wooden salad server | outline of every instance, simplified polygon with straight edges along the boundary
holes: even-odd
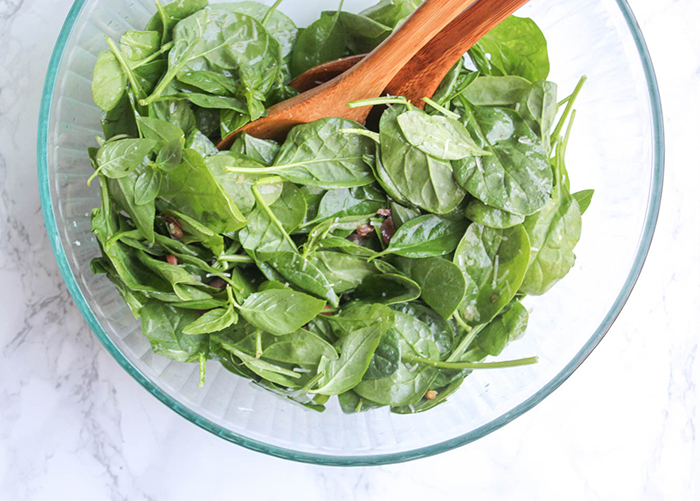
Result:
[[[478,0],[458,16],[421,49],[394,77],[385,89],[385,94],[406,97],[417,106],[424,107],[423,97],[431,97],[454,64],[480,39],[498,24],[527,2],[529,0]],[[349,70],[367,56],[363,54],[330,61],[310,69],[293,80],[289,85],[301,92],[307,91]]]
[[[380,96],[391,81],[425,44],[441,31],[446,25],[460,14],[473,0],[426,0],[395,32],[360,62],[344,73],[321,85],[271,107],[266,116],[252,122],[228,135],[218,146],[220,150],[229,149],[236,135],[244,131],[253,136],[260,138],[282,140],[293,126],[327,117],[344,117],[363,124],[372,107],[349,108],[346,103],[356,100],[376,97]]]

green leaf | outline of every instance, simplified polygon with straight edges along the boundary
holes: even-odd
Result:
[[[287,233],[293,232],[303,221],[305,217],[307,208],[305,198],[299,189],[293,183],[284,183],[282,191],[278,198],[270,205],[270,209],[280,222]]]
[[[119,135],[123,135],[134,138],[139,136],[139,134],[135,119],[134,111],[127,95],[125,93],[118,103],[114,108],[107,112],[102,113],[101,122],[103,133],[106,140],[111,139]]]
[[[465,193],[452,176],[452,166],[450,162],[436,158],[413,146],[406,138],[402,132],[397,118],[405,112],[402,106],[396,106],[384,112],[380,120],[381,166],[377,164],[377,170],[384,169],[390,181],[389,188],[394,188],[408,201],[430,212],[441,214],[449,212],[455,208],[464,197]],[[380,183],[382,180],[381,175],[378,171]],[[387,189],[387,183],[383,181],[383,185]],[[390,196],[393,189],[389,189]]]
[[[155,141],[148,139],[123,139],[106,143],[100,149],[97,155],[97,162],[100,174],[112,179],[118,179],[126,176],[137,169],[156,145]]]
[[[558,109],[557,94],[557,87],[555,83],[546,81],[538,81],[533,84],[529,92],[524,95],[516,106],[516,109],[530,127],[542,140],[547,152],[551,150],[550,143],[550,134],[554,126]]]
[[[176,24],[180,21],[203,9],[208,6],[208,0],[179,0],[167,4],[161,7],[160,11],[151,19],[146,27],[147,31],[157,31],[163,34],[162,43],[169,42],[172,38],[172,31]]]
[[[369,53],[388,37],[392,32],[392,28],[363,15],[340,11],[339,20],[346,32],[346,45],[352,53],[357,54]],[[323,16],[330,16],[335,15],[335,12],[324,12]]]
[[[103,110],[108,112],[115,109],[125,95],[127,86],[127,77],[116,57],[111,51],[104,51],[99,53],[97,61],[94,70],[92,84],[92,89],[93,99],[97,106]]]
[[[191,149],[197,152],[204,158],[218,154],[218,150],[212,141],[198,129],[195,128],[191,130],[186,139],[185,148]]]
[[[231,97],[235,96],[240,91],[234,79],[229,78],[222,74],[211,71],[203,70],[191,71],[181,73],[177,75],[178,82],[184,84],[190,88],[194,88],[209,94],[213,94],[214,96]],[[188,92],[191,92],[188,88]]]
[[[425,395],[437,373],[433,368],[422,366],[412,371],[402,363],[398,371],[388,377],[379,379],[363,381],[355,387],[354,391],[364,398],[383,405],[404,406],[411,405],[418,402]]]
[[[343,54],[345,48],[346,36],[344,25],[339,20],[339,11],[333,16],[322,16],[308,27],[299,33],[292,54],[290,66],[292,76],[295,77],[316,66],[328,61],[340,58]]]
[[[402,225],[395,233],[384,253],[391,253],[406,257],[415,258],[433,257],[443,255],[453,251],[462,238],[467,228],[467,221],[456,221],[430,214],[415,218]]]
[[[398,335],[394,329],[390,329],[387,333],[383,335],[366,372],[363,377],[363,380],[370,380],[379,379],[391,376],[399,370],[401,359]]]
[[[343,253],[325,250],[318,251],[309,256],[309,260],[324,274],[336,293],[339,294],[353,290],[365,279],[377,273],[377,270],[373,263],[369,263],[363,258]]]
[[[146,117],[138,117],[137,122],[140,132],[144,138],[155,141],[158,151],[170,143],[176,141],[181,141],[184,145],[184,134],[183,130],[174,124],[162,119]]]
[[[259,261],[265,261],[280,253],[286,252],[297,253],[296,245],[291,239],[278,217],[264,201],[257,190],[255,209],[249,214],[248,224],[239,234],[240,241],[244,249]]]
[[[157,31],[130,31],[125,31],[120,40],[120,45],[121,51],[125,59],[132,65],[141,61],[158,52],[161,46],[161,34]]]
[[[506,229],[491,229],[473,222],[467,231],[455,252],[454,261],[463,272],[467,283],[466,295],[460,309],[460,314],[465,321],[473,325],[487,323],[513,298],[523,281],[529,260],[530,252],[530,242],[527,234],[522,225]]]
[[[549,73],[549,63],[546,40],[538,26],[531,19],[509,16],[478,41],[475,47],[488,56],[488,67],[474,61],[480,71],[485,74],[500,75],[514,75],[523,77],[533,82],[546,79]],[[474,52],[472,48],[470,55]]]
[[[310,296],[290,289],[270,289],[250,295],[239,308],[242,316],[249,322],[259,328],[274,335],[284,335],[291,334],[305,325],[323,310],[326,303]]]
[[[153,203],[159,192],[161,180],[160,174],[156,173],[151,167],[146,166],[138,175],[134,184],[134,200],[135,204],[140,206]]]
[[[571,195],[578,203],[580,210],[581,215],[583,215],[590,205],[595,190],[590,189],[588,190],[582,190]]]
[[[315,220],[306,224],[309,224],[331,218],[340,218],[351,215],[360,215],[377,213],[376,211],[386,206],[386,198],[380,189],[375,185],[370,185],[354,188],[346,188],[335,190],[330,190],[324,194],[318,206],[318,210]]]
[[[461,94],[474,106],[500,106],[513,107],[523,100],[523,97],[528,95],[532,88],[532,83],[524,78],[513,76],[480,76],[473,81]]]
[[[486,353],[493,356],[498,356],[509,342],[522,336],[527,327],[529,315],[526,308],[518,301],[514,301],[511,306],[495,318],[477,335],[476,342],[480,349]]]
[[[238,321],[238,316],[234,308],[219,308],[208,311],[198,319],[183,329],[183,334],[191,335],[204,334],[221,331],[234,324]]]
[[[491,228],[503,229],[512,227],[525,222],[525,216],[513,214],[487,205],[477,199],[470,201],[465,209],[465,216],[472,221]]]
[[[337,346],[340,353],[338,359],[334,360],[323,357],[319,365],[318,373],[325,373],[316,388],[312,389],[313,393],[329,395],[335,395],[343,393],[358,385],[367,370],[381,338],[393,326],[394,313],[384,305],[360,305],[343,311],[340,315],[332,317],[333,326],[343,332]]]
[[[144,175],[150,168],[142,163],[137,169],[126,176],[118,179],[106,179],[106,185],[115,203],[130,216],[137,229],[148,241],[153,242],[155,237],[154,232],[155,208],[153,201],[147,202],[143,200],[138,200],[143,203],[137,202],[137,185]]]
[[[472,195],[488,205],[514,214],[523,215],[533,214],[542,208],[547,201],[552,188],[552,172],[541,142],[516,111],[503,108],[476,107],[473,111],[473,115],[468,120],[467,127],[479,146],[493,153],[485,157],[469,157],[462,161],[455,162],[455,179]]]
[[[368,302],[388,305],[411,301],[419,298],[421,294],[421,290],[418,284],[402,275],[396,274],[379,274],[365,278],[355,291],[353,297]]]
[[[466,282],[460,269],[452,262],[440,257],[418,259],[398,258],[396,263],[400,271],[408,276],[420,286],[421,292],[421,299],[437,312],[445,318],[450,318],[462,301],[466,290]]]
[[[183,213],[171,209],[167,209],[160,207],[160,212],[164,215],[172,217],[176,219],[185,235],[185,239],[191,242],[200,242],[206,247],[215,255],[221,254],[224,250],[224,244],[223,237],[208,227],[204,225],[197,220]]]
[[[266,166],[272,165],[280,150],[280,146],[275,141],[256,138],[244,132],[237,137],[230,150],[246,156],[247,156]]]
[[[381,0],[376,4],[360,12],[360,14],[369,18],[377,22],[385,25],[393,29],[402,21],[413,13],[417,7],[421,4],[421,0]]]
[[[398,115],[397,120],[403,134],[410,144],[430,156],[444,160],[459,160],[469,156],[482,156],[492,154],[478,147],[464,126],[458,120],[440,115],[430,115],[418,109],[413,109]]]
[[[454,342],[454,331],[451,324],[444,318],[431,309],[416,302],[397,304],[390,306],[395,313],[395,322],[394,327],[399,334],[402,353],[413,353],[427,358],[436,359],[445,357],[451,352]]]
[[[159,197],[171,208],[190,216],[208,227],[214,232],[220,234],[234,231],[244,226],[246,221],[240,211],[227,195],[221,185],[214,177],[206,166],[201,156],[193,150],[185,150],[181,164],[171,172],[164,176]]]
[[[282,252],[270,258],[268,262],[276,270],[290,283],[310,293],[326,300],[334,307],[338,306],[339,300],[326,276],[310,260],[306,259],[296,252]]]
[[[194,321],[200,316],[194,311],[177,309],[158,301],[151,300],[146,303],[141,311],[141,322],[143,334],[148,338],[155,353],[167,357],[176,361],[185,362],[198,360],[199,353],[204,353],[207,348],[207,336],[195,335],[183,335],[183,329]]]

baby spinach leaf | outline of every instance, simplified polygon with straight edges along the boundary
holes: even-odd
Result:
[[[269,289],[264,291],[251,294],[239,308],[241,314],[248,322],[265,331],[278,336],[290,334],[296,331],[305,325],[322,311],[326,302],[290,289]]]
[[[345,48],[346,36],[344,25],[339,20],[340,10],[332,16],[322,16],[308,27],[299,33],[292,54],[290,66],[292,76],[295,77],[324,62],[340,58],[343,54]]]
[[[146,201],[142,199],[137,201],[139,180],[151,169],[142,163],[137,169],[126,176],[118,179],[110,179],[106,180],[106,184],[109,189],[109,192],[118,206],[130,216],[134,224],[139,231],[148,241],[153,242],[155,237],[154,232],[155,209],[154,200]]]
[[[429,367],[422,366],[412,371],[402,362],[398,371],[386,378],[363,381],[354,388],[355,392],[362,397],[370,400],[379,404],[397,406],[407,406],[418,402],[425,394],[438,371]]]
[[[166,203],[168,207],[179,211],[199,221],[216,233],[225,233],[237,230],[244,226],[246,221],[240,211],[227,195],[221,185],[211,173],[205,164],[201,156],[195,151],[186,149],[183,154],[182,163],[175,169],[163,177],[159,198]]]
[[[465,98],[473,105],[478,106],[499,106],[514,107],[523,100],[524,96],[528,95],[532,88],[532,83],[524,78],[516,76],[479,76],[460,94]]]
[[[363,380],[370,380],[379,379],[391,376],[398,371],[401,363],[399,341],[398,336],[395,330],[389,329],[382,337],[378,346],[372,357],[368,368],[363,377]]]
[[[434,310],[445,318],[450,318],[462,301],[465,294],[466,284],[464,277],[460,269],[452,262],[440,257],[416,259],[401,258],[397,259],[396,263],[400,271],[408,276],[420,286],[421,292],[420,298]]]
[[[125,95],[127,86],[127,77],[112,51],[104,51],[99,53],[97,61],[94,70],[92,84],[92,89],[93,99],[96,105],[103,110],[108,112],[115,109]]]
[[[467,231],[455,252],[454,261],[463,272],[467,283],[466,295],[459,311],[465,321],[474,324],[488,323],[514,297],[523,280],[528,265],[530,253],[530,243],[527,233],[521,224],[507,229],[492,229],[474,222]]]
[[[160,174],[156,172],[149,166],[145,166],[142,171],[138,175],[134,184],[134,200],[135,204],[140,206],[148,204],[153,204],[158,194],[160,188],[161,178]]]
[[[451,324],[444,318],[431,309],[416,302],[397,304],[390,306],[395,313],[395,322],[394,327],[399,334],[402,353],[413,353],[427,358],[436,359],[447,356],[452,349],[454,341],[454,331]]]
[[[194,128],[190,132],[186,138],[185,147],[195,151],[201,155],[204,158],[215,155],[219,152],[216,146],[211,140],[198,129]]]
[[[455,176],[458,182],[475,197],[489,205],[514,214],[525,215],[533,214],[542,208],[548,199],[552,186],[552,173],[541,142],[523,120],[517,112],[504,108],[475,107],[467,123],[467,127],[479,146],[493,153],[484,157],[468,157],[464,160],[455,162]]]
[[[433,214],[429,214],[418,217],[407,222],[398,229],[392,238],[390,244],[382,254],[387,254],[391,253],[410,258],[423,258],[443,255],[453,251],[457,246],[467,228],[467,222],[449,220]]]
[[[235,324],[238,320],[238,315],[233,307],[227,308],[219,308],[211,310],[207,312],[195,321],[188,325],[183,330],[183,334],[191,335],[206,334],[223,330],[231,325]]]
[[[178,22],[203,9],[208,6],[208,0],[179,0],[174,2],[169,3],[164,6],[157,2],[159,12],[153,16],[146,27],[146,31],[157,31],[163,34],[162,41],[164,44],[172,39],[172,33],[173,29]]]
[[[326,276],[310,261],[306,259],[296,252],[284,252],[276,255],[268,260],[269,264],[275,268],[286,280],[300,288],[310,293],[327,300],[333,307],[337,307],[339,300]]]
[[[135,31],[131,30],[124,33],[120,40],[120,46],[122,54],[127,61],[133,64],[141,61],[158,52],[161,46],[161,34],[157,31]]]
[[[187,93],[196,93],[191,89],[193,88],[215,96],[228,97],[234,97],[239,91],[236,81],[222,74],[216,72],[204,70],[199,71],[190,71],[181,73],[177,75],[177,80],[187,89]]]
[[[370,401],[361,397],[354,391],[350,390],[337,396],[342,412],[346,414],[352,414],[371,410],[383,407],[382,405]]]
[[[204,70],[237,75],[245,88],[264,93],[270,89],[279,72],[279,46],[275,44],[275,50],[271,49],[274,40],[254,17],[219,9],[199,10],[178,23],[173,32],[174,45],[169,54],[169,69],[152,94],[143,104],[149,104],[157,99],[173,79],[181,73]]]
[[[420,216],[421,214],[420,210],[404,206],[392,200],[391,205],[391,216],[395,229],[399,229],[405,223]]]
[[[176,93],[160,97],[156,102],[165,102],[186,100],[201,108],[221,110],[231,110],[238,113],[247,113],[247,106],[245,102],[235,97],[230,97],[214,96],[201,93],[190,92],[188,93]]]
[[[402,21],[413,13],[417,7],[421,4],[421,0],[381,0],[380,2],[360,12],[360,15],[363,15],[375,21],[383,24],[393,29]]]
[[[303,221],[305,217],[307,208],[305,198],[299,189],[293,183],[284,183],[281,193],[275,201],[270,206],[270,208],[280,222],[287,233],[293,232]]]
[[[216,4],[211,7],[214,9],[225,9],[248,15],[263,23],[267,32],[275,38],[280,45],[282,58],[288,63],[290,59],[299,31],[293,21],[283,13],[276,9],[266,18],[270,10],[270,6],[254,1],[242,1],[240,2]]]
[[[371,276],[364,279],[355,291],[354,297],[367,302],[390,305],[393,304],[411,301],[419,298],[421,294],[421,290],[417,283],[399,274],[381,274]]]
[[[572,196],[578,203],[580,210],[581,214],[583,215],[590,205],[595,190],[590,189],[588,190],[583,190],[576,193],[572,194]]]
[[[383,305],[362,305],[350,309],[333,318],[333,325],[339,327],[343,333],[338,344],[340,354],[337,360],[333,360],[323,357],[319,365],[318,371],[324,373],[316,388],[312,389],[312,393],[331,395],[341,394],[353,388],[360,383],[369,365],[382,336],[391,328],[394,318],[393,312]]]
[[[256,200],[255,210],[248,216],[248,224],[239,234],[239,238],[244,249],[259,261],[266,261],[278,254],[284,252],[297,253],[297,249],[278,217],[266,203],[255,186],[253,190]]]
[[[340,217],[351,215],[356,215],[371,214],[386,206],[386,198],[376,185],[369,185],[355,188],[347,188],[329,191],[325,193],[319,203],[316,218],[312,221],[305,224],[316,223],[329,218]]]
[[[376,267],[371,263],[369,263],[363,258],[343,253],[324,250],[320,250],[309,256],[310,261],[324,274],[336,293],[339,294],[353,290],[365,279],[377,273]]]
[[[469,156],[480,156],[492,154],[478,147],[464,126],[458,121],[452,118],[439,115],[430,115],[418,109],[413,109],[400,114],[397,120],[403,134],[409,143],[423,152],[436,158],[444,160],[459,160]]]
[[[542,140],[546,151],[550,152],[550,134],[555,122],[558,109],[557,94],[557,87],[555,83],[542,80],[534,83],[531,87],[528,93],[522,96],[520,102],[516,105],[516,109],[530,127]]]
[[[153,149],[157,143],[150,139],[123,139],[106,143],[102,146],[97,154],[97,163],[99,167],[99,173],[111,179],[118,179],[128,175],[139,167],[146,157]]]
[[[481,350],[493,356],[498,356],[509,342],[520,337],[526,331],[529,316],[527,310],[519,301],[515,301],[507,310],[500,314],[495,318],[477,335],[476,342]]]
[[[404,112],[401,106],[396,106],[385,111],[380,120],[381,163],[392,183],[404,198],[410,202],[430,212],[441,214],[449,212],[464,198],[465,193],[455,180],[452,174],[452,166],[449,161],[438,159],[411,145],[402,132],[398,120],[399,115]]]
[[[197,319],[199,315],[194,311],[177,309],[155,300],[149,300],[141,310],[141,318],[142,332],[149,340],[153,351],[158,354],[180,362],[185,362],[197,360],[199,355],[207,350],[207,336],[197,335],[183,335],[183,329]]]
[[[241,133],[236,139],[230,150],[245,155],[266,166],[272,165],[280,150],[280,146],[274,141],[256,138],[245,133]]]
[[[184,239],[187,243],[194,242],[200,242],[213,253],[217,255],[221,254],[224,250],[224,244],[223,237],[208,227],[204,225],[197,220],[183,213],[170,209],[165,208],[160,204],[158,204],[159,212],[163,215],[172,217],[176,220],[184,233]]]
[[[531,19],[509,16],[478,41],[475,47],[487,55],[488,68],[474,61],[480,71],[485,74],[500,75],[514,75],[523,77],[533,82],[546,79],[549,73],[549,61],[546,40],[538,26]],[[470,49],[470,55],[474,52]]]
[[[119,135],[123,135],[134,138],[139,136],[139,134],[135,119],[134,111],[128,97],[125,93],[116,106],[108,112],[103,112],[101,118],[101,123],[103,132],[105,139],[109,140]]]
[[[155,102],[149,105],[149,117],[156,118],[176,126],[187,135],[193,128],[198,127],[196,118],[193,111],[187,101],[183,100],[178,100],[174,101],[169,101]]]
[[[513,214],[487,205],[476,198],[470,201],[465,209],[465,216],[472,221],[491,228],[503,229],[512,227],[525,222],[525,216]]]
[[[346,45],[352,54],[364,54],[372,51],[391,34],[392,28],[376,21],[364,15],[341,11],[339,15],[339,20],[346,32]],[[331,16],[335,14],[331,12],[324,12],[323,16]]]
[[[449,396],[456,392],[464,381],[464,377],[458,377],[447,386],[442,388],[438,388],[438,394],[432,399],[423,398],[422,400],[409,406],[392,407],[391,412],[399,414],[414,414],[424,412],[433,408],[445,402]]]
[[[378,252],[369,247],[365,247],[345,238],[334,236],[331,236],[324,238],[318,242],[319,248],[326,249],[337,249],[345,253],[355,256],[364,257],[368,258],[377,256]]]

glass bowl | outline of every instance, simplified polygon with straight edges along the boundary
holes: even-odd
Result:
[[[99,251],[90,230],[89,211],[99,205],[99,188],[85,186],[92,169],[85,150],[101,134],[98,109],[91,100],[91,74],[98,52],[106,48],[103,33],[117,39],[127,29],[142,29],[155,10],[151,0],[76,0],[56,44],[47,75],[39,125],[38,160],[40,191],[47,229],[60,270],[81,312],[101,342],[129,374],[161,401],[193,423],[225,439],[254,450],[289,459],[327,465],[372,465],[398,462],[439,453],[481,438],[532,408],[566,380],[598,344],[619,313],[631,291],[646,258],[658,213],[663,171],[663,129],[658,90],[649,55],[629,6],[622,0],[534,0],[518,13],[535,19],[548,38],[552,71],[550,79],[558,83],[561,96],[567,95],[583,73],[589,78],[577,102],[578,115],[567,154],[573,189],[595,188],[593,203],[585,215],[582,240],[577,248],[577,262],[570,274],[543,297],[526,299],[532,318],[526,335],[503,352],[503,359],[539,355],[539,364],[523,368],[474,372],[448,402],[420,415],[395,415],[384,409],[346,416],[333,404],[323,413],[312,412],[273,395],[211,363],[205,388],[198,389],[198,370],[196,364],[182,364],[154,355],[133,317],[109,281],[90,272],[89,262]],[[329,5],[323,0],[286,0],[281,8],[304,27]],[[347,0],[344,8],[357,12],[375,0]]]

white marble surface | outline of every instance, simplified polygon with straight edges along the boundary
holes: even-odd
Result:
[[[0,0],[0,367],[0,500],[98,500],[315,499],[352,500],[420,498],[447,495],[485,500],[700,500],[700,446],[694,430],[700,414],[696,381],[700,381],[700,363],[696,359],[700,332],[700,162],[696,151],[700,135],[700,4],[695,0],[631,0],[653,56],[661,88],[667,131],[667,170],[662,208],[656,237],[645,268],[629,303],[603,342],[568,382],[533,410],[506,427],[473,444],[439,456],[402,465],[355,469],[322,468],[274,459],[228,444],[193,426],[157,402],[116,364],[91,334],[62,283],[45,234],[36,181],[35,144],[39,100],[50,52],[71,0]]]

